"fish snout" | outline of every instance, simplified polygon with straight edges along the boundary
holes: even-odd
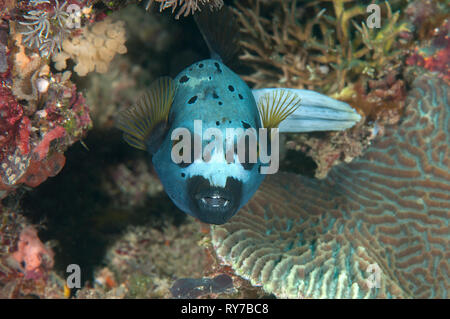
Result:
[[[190,198],[190,207],[192,214],[203,222],[211,224],[223,224],[229,220],[236,213],[240,206],[242,189],[242,182],[230,177],[227,178],[225,187],[212,186],[208,180],[200,176],[193,176],[188,183],[188,191]]]

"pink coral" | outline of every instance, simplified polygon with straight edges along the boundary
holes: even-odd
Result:
[[[45,271],[51,269],[53,266],[54,262],[53,258],[54,254],[52,250],[44,245],[38,237],[37,232],[31,225],[22,230],[19,240],[18,246],[18,250],[12,254],[13,259],[19,263],[23,268],[26,278],[33,278],[35,279],[40,278],[44,275]]]
[[[47,158],[41,161],[36,160],[32,160],[24,176],[18,182],[18,184],[22,183],[33,188],[38,186],[50,177],[56,176],[61,170],[65,164],[65,156],[61,153],[56,152]]]
[[[9,89],[1,85],[0,90],[0,162],[14,147],[15,149],[17,142],[23,139],[17,137],[19,136],[25,137],[28,133],[22,131],[27,129],[26,121],[22,123],[24,119],[23,114],[23,108],[19,105]],[[28,148],[24,146],[26,142],[22,140],[22,150],[27,152]]]
[[[39,144],[34,148],[33,152],[37,154],[39,160],[41,160],[45,158],[49,152],[50,142],[58,138],[64,137],[66,133],[65,129],[60,126],[58,126],[46,134]]]
[[[0,189],[8,189],[22,176],[26,169],[28,155],[30,151],[30,140],[31,126],[30,119],[24,115],[24,110],[13,95],[10,89],[4,83],[0,88],[0,178]]]

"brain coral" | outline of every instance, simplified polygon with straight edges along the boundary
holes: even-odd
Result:
[[[218,255],[240,275],[250,280],[253,285],[262,285],[266,291],[280,297],[299,298],[449,298],[449,210],[450,206],[449,107],[450,92],[442,80],[424,74],[415,80],[409,94],[403,122],[400,126],[387,129],[385,136],[369,149],[365,156],[349,165],[338,166],[322,181],[286,174],[269,176],[252,201],[227,224],[212,228],[213,244]],[[376,274],[368,272],[368,268],[379,269],[379,288],[369,288],[367,279]]]

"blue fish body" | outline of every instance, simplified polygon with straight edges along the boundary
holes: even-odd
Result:
[[[160,147],[153,155],[153,164],[168,195],[179,208],[188,214],[208,223],[217,224],[223,224],[237,212],[253,195],[265,177],[258,171],[261,163],[257,162],[252,165],[244,165],[237,161],[227,163],[225,159],[226,138],[226,128],[240,128],[244,130],[254,128],[257,132],[261,127],[261,122],[257,106],[251,90],[243,80],[220,61],[212,59],[208,59],[196,63],[183,70],[174,80],[177,89],[170,112],[168,122],[170,126],[167,134]],[[172,159],[171,154],[173,147],[172,133],[177,128],[187,128],[193,137],[195,132],[194,120],[200,120],[202,134],[209,128],[216,128],[222,131],[224,151],[220,158],[206,162],[201,158],[201,154],[193,154],[194,161],[190,163],[176,164]],[[204,150],[209,141],[202,138],[202,149]],[[235,146],[241,137],[236,135]]]
[[[135,105],[122,112],[117,119],[117,127],[124,132],[124,138],[129,145],[153,154],[152,161],[156,171],[169,197],[184,212],[206,223],[222,224],[228,221],[254,194],[267,174],[274,174],[278,168],[278,127],[280,132],[304,132],[348,129],[361,119],[360,115],[346,103],[336,100],[313,91],[288,88],[265,88],[252,91],[243,80],[222,62],[229,60],[236,54],[238,27],[231,11],[224,6],[219,12],[204,12],[194,17],[210,51],[211,58],[193,64],[178,74],[176,78],[162,77],[154,81],[150,87],[137,101]]]

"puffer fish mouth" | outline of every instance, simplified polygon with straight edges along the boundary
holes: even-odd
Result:
[[[231,202],[231,198],[228,197],[222,192],[218,190],[211,190],[206,192],[196,194],[195,197],[201,206],[209,207],[217,209],[224,208],[226,208]]]
[[[229,206],[230,201],[223,197],[215,194],[216,195],[201,197],[200,199],[203,205],[207,205],[211,206],[215,208],[226,207],[228,204]]]
[[[190,178],[188,185],[188,191],[191,201],[189,205],[192,214],[203,222],[213,224],[223,224],[229,220],[237,211],[240,205],[242,188],[242,183],[233,178],[228,178],[225,187],[211,186],[208,180],[200,176],[195,176]]]

